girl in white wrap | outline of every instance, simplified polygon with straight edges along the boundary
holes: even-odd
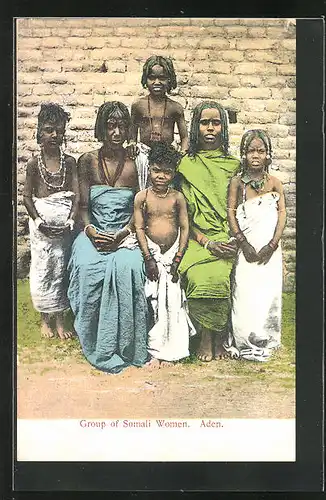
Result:
[[[189,229],[187,209],[185,199],[181,193],[170,187],[180,155],[173,147],[163,142],[155,142],[149,154],[149,171],[150,187],[139,192],[135,197],[134,212],[135,227],[139,245],[143,255],[147,281],[145,285],[145,293],[151,304],[153,313],[154,325],[148,333],[147,347],[151,357],[150,366],[161,366],[167,362],[176,361],[189,355],[189,335],[196,333],[187,313],[185,295],[180,286],[178,274],[178,268],[187,245]]]
[[[64,329],[63,311],[69,307],[66,291],[66,266],[69,255],[72,233],[78,205],[79,195],[76,163],[74,158],[63,153],[61,148],[64,137],[66,125],[70,118],[68,114],[59,105],[52,103],[42,104],[38,118],[37,141],[40,145],[41,151],[37,157],[33,157],[27,164],[26,178],[24,192],[24,202],[30,218],[29,222],[31,251],[30,288],[34,308],[42,313],[41,335],[47,338],[55,336],[49,319],[53,313],[55,321],[55,327],[60,338],[65,339],[70,338],[72,334]]]
[[[228,217],[231,231],[237,240],[239,249],[234,271],[232,298],[232,322],[234,339],[241,358],[253,361],[268,361],[273,350],[281,345],[281,311],[282,289],[282,256],[280,241],[285,225],[286,218],[285,201],[282,183],[275,177],[268,174],[268,168],[271,162],[271,142],[265,131],[259,129],[247,131],[242,138],[240,149],[243,171],[230,181],[228,200]]]

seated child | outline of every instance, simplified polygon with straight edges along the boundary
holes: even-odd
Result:
[[[172,60],[161,56],[151,56],[145,63],[143,67],[143,72],[141,80],[143,87],[148,89],[149,93],[146,97],[141,98],[132,104],[131,111],[132,128],[131,129],[131,138],[128,148],[131,156],[135,158],[138,170],[142,169],[145,184],[141,185],[141,189],[145,189],[147,178],[148,163],[147,158],[149,150],[152,144],[158,141],[162,141],[172,144],[174,140],[174,131],[176,123],[179,132],[181,153],[185,153],[188,148],[188,135],[182,106],[178,103],[166,96],[168,93],[177,86],[176,76]],[[136,145],[138,138],[138,130],[140,134],[140,144]]]
[[[24,191],[24,203],[30,218],[29,223],[31,252],[30,285],[31,296],[35,309],[41,312],[41,333],[43,337],[49,338],[54,336],[54,332],[51,326],[50,315],[54,315],[57,333],[62,340],[72,337],[72,333],[64,330],[63,311],[69,307],[66,291],[65,274],[71,240],[71,233],[73,229],[79,201],[79,194],[76,163],[74,158],[64,153],[61,148],[64,137],[66,125],[70,118],[60,105],[52,103],[42,104],[38,117],[37,141],[41,148],[40,154],[28,161]]]
[[[185,199],[183,195],[169,186],[175,174],[175,170],[181,155],[170,145],[160,142],[155,142],[149,154],[149,174],[151,186],[135,195],[134,220],[137,237],[144,258],[147,281],[145,287],[146,295],[150,300],[153,310],[155,323],[148,335],[148,350],[153,359],[150,366],[160,366],[163,361],[176,361],[189,355],[189,336],[196,333],[187,313],[186,308],[185,296],[178,281],[178,268],[187,244],[189,231],[187,208]]]
[[[232,298],[232,320],[234,339],[241,358],[254,361],[268,361],[273,349],[280,346],[281,338],[282,263],[282,255],[279,243],[285,226],[286,216],[284,193],[282,183],[275,177],[268,173],[268,168],[271,162],[271,141],[265,131],[259,129],[246,131],[242,139],[240,149],[242,165],[242,172],[231,179],[228,197],[228,218],[231,231],[238,241],[239,249],[237,260],[235,265]]]

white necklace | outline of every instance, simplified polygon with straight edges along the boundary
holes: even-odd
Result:
[[[47,186],[53,189],[59,190],[62,189],[65,183],[66,177],[66,165],[64,159],[64,154],[60,147],[60,164],[59,168],[56,172],[52,172],[46,168],[46,167],[42,159],[42,153],[40,152],[38,156],[38,168],[42,179]],[[55,185],[50,182],[45,178],[44,171],[51,177],[57,176],[58,175],[62,173],[62,181],[60,185]]]
[[[170,191],[170,187],[168,187],[166,193],[161,195],[154,191],[152,187],[150,187],[151,191],[155,194],[154,195],[160,198],[164,198],[167,197],[167,196]]]

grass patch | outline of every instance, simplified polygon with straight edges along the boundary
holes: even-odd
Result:
[[[294,387],[295,365],[295,293],[283,293],[282,329],[282,347],[276,352],[268,363],[264,364],[241,360],[236,361],[232,360],[215,361],[207,364],[199,361],[193,353],[179,363],[197,369],[210,365],[217,375],[228,374],[260,380],[267,379],[272,375],[276,375],[282,382],[282,386],[287,388]],[[83,355],[78,339],[74,338],[68,341],[62,341],[58,339],[47,340],[40,337],[40,314],[33,308],[30,296],[28,280],[19,280],[17,288],[17,339],[20,361],[24,363],[31,363],[53,360],[61,363],[67,361],[88,364]],[[68,328],[72,326],[72,313],[67,313],[65,320]],[[98,371],[94,370],[93,376]],[[207,379],[209,381],[211,373]]]

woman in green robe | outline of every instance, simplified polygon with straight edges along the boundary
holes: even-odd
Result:
[[[227,347],[231,344],[229,330],[230,302],[230,275],[236,251],[236,244],[230,239],[227,218],[227,192],[230,179],[237,173],[240,163],[238,159],[228,153],[228,124],[227,113],[223,107],[215,102],[205,102],[198,105],[193,112],[190,135],[190,145],[188,153],[182,160],[178,168],[180,187],[187,201],[190,223],[190,237],[188,247],[180,265],[179,270],[188,301],[190,314],[200,334],[200,343],[197,350],[198,359],[210,362],[213,358],[217,359],[226,354]]]

